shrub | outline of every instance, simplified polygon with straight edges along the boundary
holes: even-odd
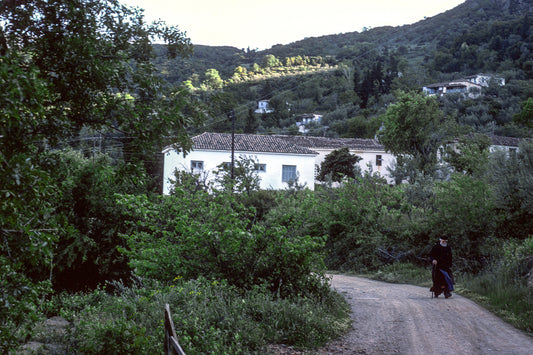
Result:
[[[278,206],[272,209],[265,219],[265,224],[269,227],[278,223],[286,227],[291,234],[308,234],[315,237],[326,237],[325,249],[326,255],[325,261],[328,269],[353,270],[376,269],[380,264],[391,261],[383,259],[379,251],[398,247],[409,250],[409,240],[404,236],[410,236],[409,218],[401,219],[406,215],[402,189],[389,186],[380,179],[369,175],[357,179],[347,179],[337,188],[322,186],[314,192],[304,191],[283,196]]]
[[[321,252],[324,242],[323,238],[289,233],[285,227],[278,224],[267,227],[251,223],[253,212],[239,204],[231,194],[219,194],[212,196],[205,193],[198,193],[193,196],[186,197],[162,196],[151,201],[145,196],[119,196],[120,205],[128,209],[129,217],[132,224],[136,223],[136,230],[128,235],[124,235],[129,248],[120,248],[130,258],[130,264],[138,275],[168,282],[180,275],[187,279],[202,277],[227,280],[231,284],[248,290],[255,285],[266,284],[272,292],[277,292],[284,297],[300,293],[319,292],[323,285],[323,265]]]
[[[59,308],[61,314],[74,324],[72,330],[64,340],[68,348],[87,353],[122,353],[137,354],[160,353],[163,348],[163,311],[165,303],[169,303],[179,342],[186,353],[209,353],[260,354],[265,353],[265,345],[272,343],[283,343],[303,348],[310,348],[320,346],[348,330],[351,324],[348,304],[341,296],[329,290],[322,298],[278,298],[263,287],[255,287],[246,293],[223,280],[214,281],[203,278],[187,281],[177,276],[171,284],[166,286],[157,281],[137,279],[130,288],[117,281],[112,284],[116,292],[113,296],[98,289],[90,293],[73,295],[62,294],[53,298],[50,308]]]
[[[492,188],[486,183],[469,175],[454,174],[451,180],[437,184],[435,190],[435,212],[429,217],[434,230],[438,233],[445,233],[453,236],[454,255],[456,267],[460,265],[463,271],[479,271],[481,266],[480,261],[483,254],[482,248],[487,242],[487,238],[493,235],[495,226],[494,215],[494,204],[492,198]]]
[[[29,336],[34,322],[39,319],[40,314],[38,308],[40,301],[45,294],[50,291],[50,287],[49,282],[34,282],[28,279],[24,274],[21,267],[17,267],[4,257],[0,255],[0,289],[0,323],[0,352],[5,353],[14,348],[18,341]]]
[[[464,280],[465,293],[491,310],[501,317],[515,326],[528,332],[533,332],[533,293],[527,283],[529,274],[533,265],[533,236],[521,241],[506,241],[495,256],[492,263],[479,276],[465,275]]]

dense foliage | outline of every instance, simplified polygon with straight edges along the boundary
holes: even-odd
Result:
[[[297,294],[317,294],[323,291],[325,275],[321,255],[324,238],[304,235],[292,235],[281,225],[271,225],[267,227],[252,223],[253,212],[241,205],[230,192],[212,197],[204,191],[191,196],[176,186],[173,195],[150,201],[144,196],[122,196],[120,202],[128,211],[136,225],[135,230],[124,236],[127,240],[127,248],[124,249],[136,274],[168,283],[178,276],[190,279],[201,277],[218,280],[223,279],[242,289],[250,289],[256,286],[264,285],[273,293],[286,297]]]
[[[47,0],[0,3],[0,274],[0,353],[9,352],[31,336],[36,321],[45,315],[62,315],[74,325],[62,343],[75,352],[153,353],[161,349],[161,306],[168,302],[181,321],[178,331],[183,345],[192,352],[260,353],[268,343],[282,342],[303,347],[317,347],[348,328],[348,313],[339,296],[329,291],[325,268],[359,272],[393,267],[398,260],[424,266],[428,249],[441,232],[452,236],[457,271],[483,274],[488,283],[491,273],[525,289],[533,226],[533,145],[524,139],[517,152],[489,152],[489,138],[476,133],[459,138],[455,149],[437,151],[459,132],[495,133],[531,137],[531,42],[531,18],[522,15],[529,2],[467,1],[456,11],[401,28],[379,28],[363,32],[310,39],[265,51],[199,48],[191,60],[192,45],[180,30],[161,23],[145,24],[141,11],[125,7],[115,0]],[[233,180],[227,167],[221,165],[216,186],[209,185],[198,175],[177,172],[170,197],[157,195],[159,152],[170,143],[185,153],[191,148],[189,135],[204,130],[228,131],[234,109],[237,130],[252,133],[298,133],[295,120],[300,113],[322,112],[324,121],[308,128],[312,135],[373,137],[378,133],[386,147],[400,156],[393,173],[399,184],[389,186],[382,178],[352,169],[356,158],[341,150],[330,157],[321,172],[344,174],[335,187],[327,180],[313,191],[296,185],[285,191],[259,191],[252,159],[238,159]],[[453,94],[434,100],[415,93],[421,85],[434,81],[448,80],[486,70],[504,77],[506,86],[491,85],[477,100]],[[273,113],[255,114],[256,100],[268,99]],[[487,20],[474,26],[464,14],[475,10]],[[167,47],[151,45],[153,39],[165,39]],[[437,164],[438,153],[443,154],[444,164]],[[198,119],[209,113],[205,125]]]
[[[153,169],[153,152],[160,152],[161,144],[173,142],[187,150],[190,144],[185,129],[191,118],[183,114],[186,100],[179,91],[166,92],[163,81],[154,76],[154,68],[150,62],[150,38],[164,38],[169,45],[169,55],[189,52],[190,42],[178,29],[159,23],[148,25],[143,22],[141,14],[114,1],[77,0],[51,1],[3,1],[0,5],[0,81],[3,89],[0,95],[0,230],[3,239],[0,248],[0,264],[8,276],[3,280],[0,304],[8,305],[9,312],[2,312],[0,345],[3,353],[13,345],[25,329],[49,287],[75,289],[94,285],[117,272],[116,264],[123,265],[116,253],[116,231],[108,197],[111,190],[127,184],[130,191],[147,190],[154,185],[140,172]],[[87,138],[79,134],[87,131],[114,138],[121,143],[114,148],[120,164],[111,165],[109,161],[102,162],[93,154],[92,166],[78,158],[54,151],[65,144],[76,145]]]
[[[394,90],[419,91],[425,85],[454,80],[481,73],[491,74],[506,80],[506,86],[491,85],[483,90],[483,96],[473,99],[451,94],[439,99],[439,106],[459,124],[478,132],[520,137],[530,135],[529,131],[513,124],[513,117],[521,111],[520,105],[533,95],[532,76],[532,37],[531,26],[533,6],[530,1],[513,2],[470,0],[445,13],[413,24],[394,28],[383,27],[357,32],[311,38],[286,45],[278,45],[264,51],[244,50],[227,47],[212,47],[198,46],[198,54],[188,59],[167,60],[161,56],[156,57],[161,76],[177,84],[183,83],[201,100],[209,103],[212,109],[210,122],[197,131],[230,131],[230,125],[224,114],[235,108],[237,115],[237,130],[249,133],[281,133],[298,134],[296,123],[300,114],[319,113],[324,115],[321,125],[311,127],[307,134],[350,137],[373,137],[381,126],[381,117],[388,105],[397,99],[393,96]],[[257,100],[269,99],[274,112],[267,114],[250,114],[250,109],[257,108]],[[211,70],[216,70],[223,86],[208,86]],[[247,125],[251,115],[256,122],[251,131]]]

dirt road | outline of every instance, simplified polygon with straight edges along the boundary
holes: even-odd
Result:
[[[442,298],[432,299],[428,288],[408,285],[391,284],[350,276],[332,275],[332,287],[345,296],[353,310],[353,330],[343,338],[320,350],[320,354],[433,354],[462,355],[499,354],[528,355],[533,354],[533,338],[511,326],[471,301],[455,294],[449,299]]]

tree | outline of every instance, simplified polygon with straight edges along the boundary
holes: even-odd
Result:
[[[498,213],[501,218],[499,218],[500,224],[497,230],[500,237],[523,239],[533,234],[533,143],[524,139],[520,144],[517,153],[502,151],[497,151],[492,154],[490,162],[489,176],[489,180],[494,189],[494,196]]]
[[[252,107],[248,107],[248,112],[246,118],[245,117],[244,133],[253,134],[255,134],[259,125],[259,123],[254,113],[254,108]]]
[[[263,68],[267,69],[275,67],[280,66],[281,63],[280,62],[275,56],[271,54],[268,54],[263,57],[261,65]]]
[[[525,126],[529,128],[533,128],[533,98],[530,97],[529,99],[522,104],[522,111],[514,116],[513,119],[514,122]]]
[[[218,90],[222,88],[223,86],[223,81],[220,76],[218,71],[215,69],[208,69],[205,74],[205,79],[202,84],[208,89],[211,90]]]
[[[482,247],[493,234],[496,223],[492,187],[487,182],[471,176],[455,173],[450,180],[437,182],[434,191],[434,210],[429,219],[434,231],[452,235],[454,239],[455,252],[457,257],[456,266],[464,270],[478,272],[481,265],[479,262],[483,251]]]
[[[458,139],[458,146],[448,146],[446,149],[446,153],[444,156],[444,161],[448,162],[453,167],[456,172],[472,175],[479,175],[486,171],[488,166],[489,148],[491,144],[491,140],[488,136],[481,134],[474,134],[472,135],[463,136]]]
[[[192,45],[182,32],[161,22],[146,25],[141,10],[125,7],[115,0],[28,0],[0,2],[0,139],[0,232],[3,242],[0,246],[0,267],[6,276],[1,286],[0,304],[11,304],[8,314],[1,312],[0,327],[7,326],[11,331],[1,330],[1,352],[8,352],[17,335],[26,335],[13,330],[22,329],[32,320],[41,292],[48,291],[42,281],[54,280],[55,265],[62,254],[66,260],[89,257],[103,268],[112,268],[114,260],[108,258],[116,249],[116,243],[104,244],[116,237],[116,229],[103,230],[101,215],[113,209],[110,181],[124,184],[131,183],[127,189],[131,191],[138,184],[144,186],[143,165],[148,168],[154,163],[154,154],[171,143],[183,150],[189,150],[191,143],[186,130],[195,113],[184,115],[185,109],[194,108],[189,104],[186,90],[171,90],[157,75],[151,60],[153,48],[150,41],[157,38],[165,40],[169,56],[192,53]],[[85,129],[95,130],[109,135],[120,142],[122,156],[127,163],[122,166],[124,175],[107,168],[93,174],[87,169],[77,185],[78,189],[86,188],[81,196],[72,193],[72,206],[77,206],[79,213],[70,215],[63,208],[70,177],[60,180],[57,167],[62,166],[61,157],[49,150],[70,143]],[[69,254],[69,236],[79,238],[77,246],[97,245],[103,253]],[[107,222],[117,224],[111,212],[105,216]],[[98,182],[92,186],[93,176]]]
[[[29,64],[23,68],[20,64],[22,59],[17,55],[5,55],[0,58],[0,144],[0,236],[3,240],[0,244],[0,270],[2,277],[0,284],[0,332],[0,353],[6,353],[17,345],[18,336],[24,336],[30,331],[32,323],[37,317],[37,307],[40,298],[50,290],[49,275],[52,269],[53,246],[61,230],[61,217],[56,214],[57,193],[51,186],[52,177],[50,173],[39,167],[45,159],[32,139],[39,141],[45,137],[41,130],[47,118],[48,105],[52,100],[50,89],[45,81],[39,78],[37,69]]]
[[[413,160],[420,171],[426,174],[432,173],[436,165],[438,148],[450,137],[456,133],[456,125],[450,120],[446,118],[439,108],[436,98],[425,96],[424,94],[399,92],[397,104],[389,106],[383,118],[383,128],[380,134],[379,139],[386,149],[396,155],[403,156],[404,160]]]
[[[327,155],[321,164],[319,173],[317,177],[318,181],[326,181],[329,175],[333,181],[340,182],[344,177],[354,178],[356,177],[355,168],[355,164],[359,162],[362,158],[358,156],[354,155],[349,152],[349,148],[345,147],[333,151]]]
[[[235,160],[233,170],[230,164],[221,164],[215,172],[216,176],[216,181],[221,189],[224,190],[250,194],[253,191],[259,190],[260,178],[257,173],[258,169],[258,166],[254,158],[250,156],[241,155]]]
[[[187,55],[192,52],[192,44],[182,31],[158,21],[148,26],[143,20],[142,10],[129,8],[114,0],[61,0],[39,1],[24,1],[24,6],[17,5],[17,1],[3,1],[0,6],[0,32],[5,40],[3,51],[10,57],[19,56],[18,65],[22,68],[35,68],[38,77],[48,85],[50,96],[46,119],[39,120],[30,135],[25,135],[24,140],[33,142],[36,135],[46,136],[47,143],[53,145],[62,139],[68,139],[77,134],[86,126],[119,136],[123,143],[125,158],[131,161],[153,160],[153,153],[160,151],[162,147],[174,143],[188,149],[190,145],[185,129],[192,119],[181,114],[186,102],[186,93],[181,91],[169,91],[157,76],[155,68],[150,61],[153,55],[152,39],[160,38],[167,43],[167,54],[172,57],[180,54]],[[10,136],[11,141],[22,148],[27,142],[16,141]],[[134,100],[128,99],[129,94]]]

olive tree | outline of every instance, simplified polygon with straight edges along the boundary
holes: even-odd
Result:
[[[319,173],[317,177],[318,181],[325,181],[329,176],[334,181],[338,182],[347,177],[352,178],[356,178],[356,165],[362,158],[349,152],[349,148],[345,147],[333,151],[327,155],[321,164]]]
[[[379,138],[387,150],[400,157],[398,161],[414,163],[414,169],[426,174],[433,174],[436,165],[438,148],[457,132],[455,123],[446,117],[440,109],[438,102],[434,97],[425,96],[425,94],[400,92],[396,103],[390,106],[383,117],[383,126]]]

